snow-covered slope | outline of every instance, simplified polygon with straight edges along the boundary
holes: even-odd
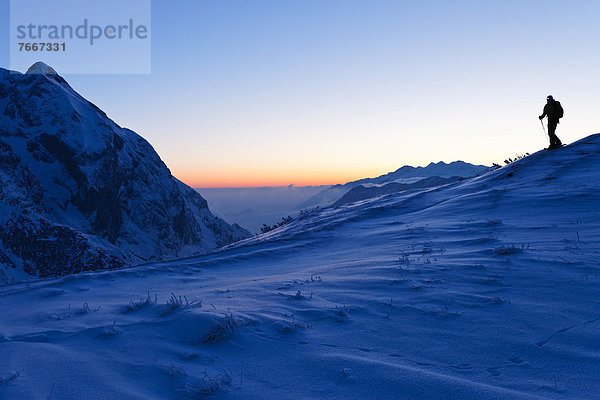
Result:
[[[97,269],[116,268],[155,259],[161,259],[204,252],[248,236],[248,232],[238,226],[232,226],[212,215],[205,200],[197,193],[173,177],[150,144],[136,133],[118,126],[99,109],[75,92],[64,79],[48,66],[38,62],[25,75],[0,68],[0,284],[35,276],[52,276]]]
[[[393,194],[340,207],[321,210],[267,234],[240,242],[214,254],[134,268],[79,275],[41,283],[0,287],[0,397],[10,399],[170,399],[203,398],[210,395],[222,399],[600,399],[600,176],[600,134],[556,151],[542,151],[488,174],[439,188]]]

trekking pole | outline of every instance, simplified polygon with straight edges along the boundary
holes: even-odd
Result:
[[[545,127],[542,120],[540,120],[541,125],[542,125],[544,136],[545,137],[547,136]]]

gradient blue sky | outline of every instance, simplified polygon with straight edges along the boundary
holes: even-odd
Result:
[[[152,4],[152,75],[65,75],[73,87],[101,108],[118,123],[134,130],[149,140],[175,175],[192,186],[246,186],[338,183],[388,172],[406,164],[425,165],[430,162],[462,160],[491,165],[517,153],[533,152],[547,145],[537,118],[549,93],[564,103],[565,117],[557,133],[567,143],[599,131],[596,121],[600,86],[600,23],[600,1],[425,1],[361,0],[236,1],[154,0]],[[1,16],[0,66],[9,67],[8,0],[0,0]]]

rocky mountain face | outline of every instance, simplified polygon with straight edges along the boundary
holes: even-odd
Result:
[[[205,199],[195,191],[176,179],[147,141],[133,131],[121,127],[108,118],[105,113],[74,91],[63,78],[48,66],[38,63],[25,74],[0,69],[0,283],[36,277],[57,276],[91,270],[120,268],[148,261],[192,255],[212,250],[249,236],[249,232],[237,225],[230,225],[212,214]]]

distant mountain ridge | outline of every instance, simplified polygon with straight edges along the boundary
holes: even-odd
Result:
[[[392,182],[399,179],[418,178],[426,178],[436,176],[446,178],[456,176],[465,178],[474,176],[490,171],[491,167],[480,165],[475,165],[461,161],[456,161],[448,163],[441,161],[437,163],[431,163],[425,167],[420,167],[404,166],[393,172],[374,178],[367,178],[348,183],[353,185],[366,183],[377,184],[382,184]]]
[[[250,236],[249,232],[236,225],[230,225],[210,212],[206,200],[199,194],[175,178],[148,142],[133,131],[120,127],[107,117],[105,113],[74,91],[62,77],[44,63],[37,63],[26,74],[0,69],[0,217],[0,283],[35,276],[57,276],[89,270],[116,268],[148,261],[190,255],[208,251]]]
[[[425,187],[417,182],[432,177],[459,179],[473,177],[491,171],[492,167],[467,163],[463,161],[456,161],[449,163],[442,162],[432,163],[425,167],[404,166],[392,172],[373,178],[365,178],[343,184],[334,185],[313,196],[298,206],[299,210],[316,206],[339,205],[347,203],[351,199],[360,200],[371,194],[375,195],[388,193],[395,188],[399,190],[407,190],[411,188],[406,184],[415,184],[414,188]],[[378,189],[362,190],[370,186],[379,186],[393,183],[398,184],[394,186],[388,186],[387,191]],[[437,180],[425,180],[424,184],[433,184]],[[354,190],[354,194],[350,195],[350,190]],[[438,182],[448,182],[442,179]],[[357,188],[363,185],[363,189]],[[360,191],[361,196],[357,196]]]

